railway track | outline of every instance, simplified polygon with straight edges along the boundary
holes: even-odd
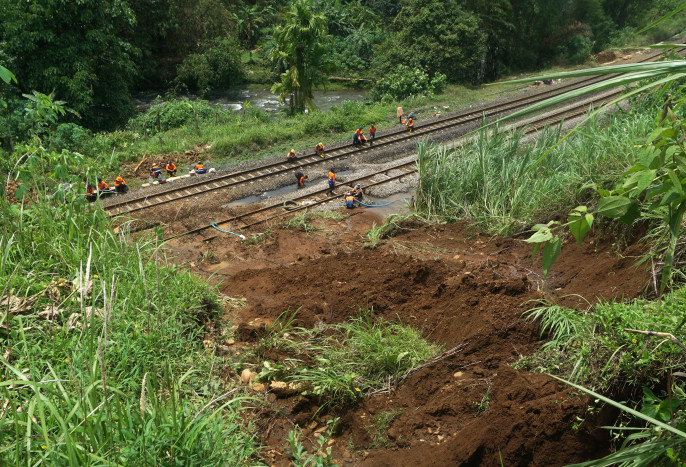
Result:
[[[209,225],[205,225],[165,238],[169,240],[190,234],[195,234],[218,227],[227,228],[233,231],[243,231],[264,223],[335,200],[343,198],[343,194],[332,196],[327,196],[328,188],[290,199],[298,206],[285,211],[283,203],[274,203],[215,222]],[[615,90],[577,103],[570,108],[563,109],[537,117],[529,121],[515,123],[509,128],[524,128],[524,133],[529,134],[539,131],[545,127],[558,124],[565,120],[569,120],[583,115],[588,112],[589,107],[598,107],[621,95],[621,91]],[[388,167],[381,171],[345,181],[345,185],[361,184],[364,190],[369,188],[398,180],[416,173],[416,163],[412,161]],[[381,174],[386,174],[394,171],[402,172],[380,181],[370,181]],[[218,235],[214,233],[203,240],[210,240]],[[464,140],[455,144],[459,147],[464,144]]]
[[[296,167],[301,169],[334,162],[341,159],[395,145],[435,133],[453,129],[480,121],[485,115],[491,120],[557,95],[614,77],[614,75],[587,78],[531,95],[525,96],[500,104],[494,104],[472,111],[463,111],[447,117],[433,119],[416,125],[414,132],[410,133],[402,129],[389,132],[376,138],[373,146],[354,148],[348,145],[339,146],[327,151],[324,159],[311,152],[299,157],[296,165],[292,162],[283,161],[268,163],[255,168],[222,174],[206,174],[198,177],[195,181],[167,190],[125,199],[121,201],[103,202],[103,207],[110,216],[127,214],[187,198],[196,196],[212,191],[236,186],[292,172]],[[662,54],[654,54],[640,62],[651,61]],[[686,48],[678,50],[681,54]]]

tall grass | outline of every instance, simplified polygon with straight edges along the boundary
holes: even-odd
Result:
[[[483,131],[474,142],[458,149],[432,148],[425,143],[420,144],[418,155],[418,168],[420,180],[416,203],[418,211],[450,220],[468,219],[486,231],[506,235],[518,232],[538,221],[546,221],[558,213],[588,200],[589,192],[581,188],[591,182],[602,188],[618,178],[636,157],[636,143],[653,129],[653,112],[647,111],[634,114],[627,118],[612,115],[602,127],[593,121],[556,149],[531,170],[540,158],[559,138],[559,129],[546,129],[535,142],[525,143],[521,132],[507,133],[496,130]]]
[[[0,465],[47,463],[51,465],[153,464],[188,465],[229,463],[235,465],[248,463],[258,449],[252,435],[242,429],[241,400],[233,393],[216,400],[219,391],[208,389],[207,381],[219,380],[211,374],[212,358],[201,348],[202,327],[213,320],[219,309],[215,291],[168,263],[157,237],[131,239],[124,224],[116,235],[111,223],[102,211],[72,196],[70,203],[59,202],[35,190],[35,202],[28,205],[12,205],[0,200],[0,293],[3,298],[0,319]]]

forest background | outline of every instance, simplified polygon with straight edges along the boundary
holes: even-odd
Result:
[[[0,62],[17,76],[17,86],[2,86],[0,98],[7,102],[4,118],[7,124],[0,134],[5,149],[9,143],[8,128],[19,141],[34,128],[26,115],[30,102],[21,96],[35,90],[52,95],[74,110],[61,120],[95,131],[114,130],[136,114],[131,94],[150,90],[171,96],[255,83],[272,86],[290,66],[279,52],[278,30],[288,21],[293,2],[281,0],[235,2],[226,0],[34,0],[26,2],[0,0]],[[447,82],[477,85],[506,75],[558,65],[576,64],[588,61],[593,53],[634,41],[637,29],[679,4],[674,0],[402,0],[308,0],[298,2],[310,16],[304,20],[323,18],[323,31],[304,40],[316,42],[318,66],[312,73],[320,79],[335,71],[338,76],[361,78],[383,77],[406,66],[424,73],[428,80],[444,74]],[[664,39],[669,23],[650,31],[648,41]],[[381,100],[388,89],[371,94]]]

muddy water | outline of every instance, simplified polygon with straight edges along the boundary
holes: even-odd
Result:
[[[222,109],[238,111],[243,110],[245,103],[249,101],[250,107],[272,113],[286,108],[287,104],[279,102],[278,96],[271,93],[269,88],[255,89],[235,88],[237,89],[216,90],[201,99],[208,100],[211,105],[220,105]],[[367,91],[362,89],[344,89],[335,91],[314,91],[314,101],[319,111],[328,111],[335,105],[339,105],[344,101],[363,101],[367,96]],[[139,110],[145,110],[151,106],[157,96],[156,92],[141,95],[134,97],[134,103]],[[193,100],[197,100],[202,98],[195,95],[182,96]]]

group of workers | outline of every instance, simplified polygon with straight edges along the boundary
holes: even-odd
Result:
[[[365,144],[369,141],[370,147],[373,146],[374,141],[376,132],[376,128],[374,123],[371,123],[369,129],[369,139],[365,136],[363,131],[363,127],[361,126],[355,131],[353,137],[352,146],[355,147]]]
[[[118,176],[115,180],[113,189],[101,178],[97,177],[97,189],[86,179],[86,200],[93,201],[99,196],[107,195],[115,193],[124,194],[128,192],[129,188],[122,177]],[[154,178],[160,183],[166,182],[162,174],[162,170],[159,164],[154,163],[150,170],[150,183]],[[165,167],[168,178],[177,176],[177,167],[172,160],[168,160]],[[197,162],[191,171],[191,175],[196,175],[208,173],[201,161]]]
[[[358,182],[355,186],[352,192],[344,192],[346,208],[353,208],[356,200],[359,202],[363,199],[363,192],[360,184]],[[333,166],[328,173],[328,185],[329,189],[327,195],[335,195],[334,190],[336,186],[336,180]],[[297,171],[294,173],[297,183],[297,188],[304,188],[305,182],[309,177],[301,171]]]

